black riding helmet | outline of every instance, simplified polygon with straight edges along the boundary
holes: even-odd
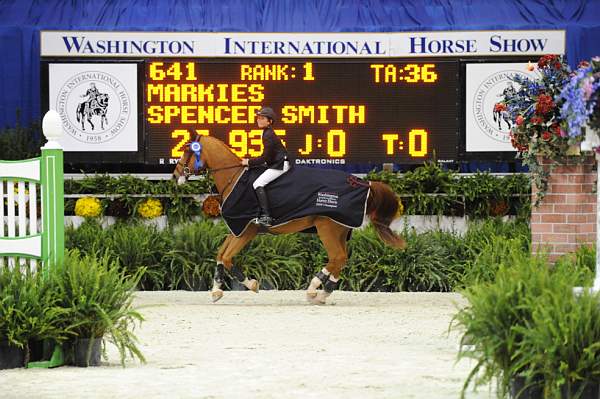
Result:
[[[276,117],[276,115],[272,108],[268,107],[263,107],[256,115],[256,116],[260,116],[258,115],[264,116],[268,118],[272,121],[275,121]]]

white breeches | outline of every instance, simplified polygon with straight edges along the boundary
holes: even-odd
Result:
[[[289,161],[285,161],[283,165],[283,170],[275,169],[268,169],[265,171],[254,181],[253,186],[254,189],[265,186],[285,173],[289,170],[290,166]]]

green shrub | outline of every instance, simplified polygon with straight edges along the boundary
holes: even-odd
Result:
[[[39,340],[50,339],[59,343],[65,340],[69,336],[70,328],[67,324],[68,312],[60,306],[60,297],[52,287],[42,273],[33,274],[23,270],[18,266],[11,268],[3,265],[0,269],[0,341],[5,340],[16,347],[25,348],[29,340]]]
[[[235,263],[243,267],[247,275],[255,277],[264,288],[285,289],[299,289],[305,281],[304,274],[306,261],[304,257],[305,253],[302,247],[303,241],[301,235],[295,234],[294,235],[260,236],[255,239],[239,254],[234,259]]]
[[[143,321],[143,317],[132,307],[133,293],[145,270],[143,267],[129,277],[119,266],[118,263],[106,254],[98,258],[92,255],[83,255],[76,251],[66,251],[64,263],[50,266],[49,279],[52,288],[59,298],[58,305],[69,313],[70,322],[65,327],[81,338],[102,338],[106,339],[117,347],[123,366],[127,354],[144,362],[144,357],[137,346],[137,339],[133,333],[135,323]]]
[[[592,274],[587,266],[579,266],[574,262],[569,263],[568,258],[551,267],[543,256],[532,257],[523,249],[521,240],[511,239],[501,251],[502,255],[495,259],[489,258],[488,265],[498,269],[494,279],[488,278],[467,288],[463,293],[470,304],[458,312],[453,321],[453,328],[459,328],[463,334],[458,358],[472,358],[476,363],[463,386],[463,395],[470,384],[477,386],[497,381],[499,396],[504,397],[507,393],[512,379],[518,376],[526,377],[528,385],[541,379],[546,382],[546,397],[560,397],[559,390],[561,385],[598,377],[600,368],[598,361],[600,352],[600,301],[597,295],[594,308],[592,299],[586,296],[581,299],[582,309],[574,310],[579,300],[573,294],[573,287],[582,283],[590,285]]]
[[[139,288],[143,290],[164,289],[166,285],[165,280],[166,270],[162,264],[162,258],[172,245],[172,238],[168,230],[160,231],[154,227],[136,223],[117,223],[106,230],[103,245],[109,256],[116,261],[127,274],[134,275],[142,268],[146,271],[139,281]]]
[[[513,174],[502,177],[498,177],[486,172],[478,172],[469,176],[463,176],[453,171],[446,170],[436,163],[428,163],[411,171],[406,172],[401,175],[387,171],[377,172],[371,172],[366,176],[370,180],[383,181],[389,185],[401,198],[405,207],[405,214],[412,215],[454,215],[459,216],[466,215],[479,218],[512,214],[524,219],[528,220],[530,213],[530,200],[531,184],[527,175],[523,174]]]
[[[370,227],[361,231],[355,231],[350,246],[352,253],[347,266],[342,272],[343,279],[339,288],[357,291],[450,291],[452,287],[458,266],[448,249],[439,238],[449,233],[430,232],[422,234],[410,233],[404,235],[408,245],[404,251],[398,251],[385,245],[376,235],[373,229]]]
[[[108,234],[109,230],[104,230],[97,219],[91,219],[84,220],[84,221],[79,227],[67,226],[65,229],[65,248],[70,249],[77,249],[83,254],[87,254],[104,253],[109,245],[107,234]]]
[[[548,286],[548,277],[550,273],[543,258],[530,256],[515,248],[511,253],[512,259],[505,259],[509,264],[500,265],[494,282],[478,284],[468,287],[463,293],[470,305],[459,311],[454,318],[453,326],[463,332],[458,358],[474,358],[475,365],[465,382],[463,388],[463,396],[470,383],[476,387],[497,380],[499,397],[504,397],[508,391],[511,378],[524,372],[526,367],[521,365],[521,357],[520,346],[523,340],[523,334],[519,326],[526,328],[531,324],[533,317],[533,308],[524,305],[529,298],[538,298]]]
[[[544,382],[546,398],[560,398],[565,397],[563,390],[568,391],[566,397],[578,397],[587,384],[600,382],[600,292],[593,293],[586,289],[579,295],[572,294],[573,287],[580,282],[590,278],[587,270],[577,268],[575,264],[563,262],[556,269],[545,290],[536,298],[528,297],[522,306],[533,309],[531,323],[527,326],[517,326],[516,331],[524,336],[520,346],[520,363],[516,365],[517,369],[529,369],[530,374],[538,374]]]
[[[210,220],[200,220],[200,221],[177,226],[167,233],[172,236],[170,248],[164,254],[161,260],[165,273],[165,288],[172,289],[189,289],[193,290],[204,289],[210,289],[216,264],[215,257],[228,232],[224,223],[214,223]]]
[[[211,178],[207,178],[199,180],[192,180],[182,186],[171,180],[163,180],[153,181],[129,175],[125,175],[118,177],[112,177],[106,174],[98,174],[75,180],[65,180],[65,194],[100,194],[108,196],[101,199],[103,207],[109,216],[127,217],[136,215],[137,206],[146,199],[145,195],[166,196],[169,201],[162,201],[164,206],[164,212],[172,222],[177,223],[190,220],[192,216],[197,216],[201,214],[201,205],[195,198],[188,196],[210,192],[213,185]],[[66,201],[65,206],[66,211],[70,211],[72,206],[70,201]]]
[[[349,259],[342,275],[341,289],[369,291],[389,291],[416,290],[449,291],[475,283],[493,280],[498,264],[509,254],[508,247],[519,244],[525,254],[529,252],[529,226],[521,221],[504,221],[500,219],[489,219],[471,223],[464,236],[449,232],[433,231],[421,234],[406,233],[409,245],[406,251],[395,251],[381,242],[371,229],[353,231],[348,247]],[[132,274],[140,267],[148,268],[140,283],[140,289],[181,289],[204,290],[211,286],[217,252],[229,230],[224,223],[204,220],[175,226],[163,231],[144,225],[119,223],[104,229],[94,220],[85,221],[78,229],[66,229],[66,247],[79,249],[83,254],[108,254],[120,264],[123,269]],[[327,254],[317,235],[313,234],[278,235],[259,235],[233,260],[251,276],[259,278],[264,288],[305,289],[315,273],[328,264]],[[586,259],[593,259],[593,255],[588,255]]]

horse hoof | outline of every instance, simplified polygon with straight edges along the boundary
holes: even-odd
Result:
[[[316,292],[307,292],[307,300],[310,304],[317,305],[325,305],[326,303],[327,298],[330,294],[323,291],[320,291]]]
[[[326,302],[322,300],[317,296],[316,296],[312,298],[307,297],[308,302],[313,305],[325,305],[326,303]]]
[[[213,304],[214,303],[221,299],[223,296],[223,290],[219,289],[211,291],[211,296]]]
[[[316,300],[317,304],[324,305],[326,304],[327,299],[331,294],[331,293],[324,291],[319,291],[316,297],[315,298],[315,302]]]
[[[317,291],[306,291],[306,300],[310,303],[314,305],[317,305],[313,302],[315,302],[315,298],[317,297]]]
[[[259,285],[257,281],[258,280],[253,279],[248,281],[247,282],[245,285],[247,289],[256,293],[260,292],[259,291]]]

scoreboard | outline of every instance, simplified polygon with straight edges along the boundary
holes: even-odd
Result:
[[[255,114],[263,106],[271,106],[278,115],[274,127],[296,163],[331,163],[335,164],[374,163],[421,163],[435,154],[438,159],[455,160],[457,153],[457,133],[456,102],[458,78],[458,62],[427,62],[378,60],[337,62],[315,59],[292,59],[266,63],[264,59],[248,59],[231,61],[183,60],[151,60],[145,64],[143,103],[148,162],[157,163],[182,156],[182,146],[197,134],[213,136],[225,141],[239,157],[255,157],[262,153],[261,133],[256,124]]]
[[[387,163],[399,165],[421,164],[429,159],[443,162],[515,159],[510,140],[511,121],[493,111],[505,92],[510,89],[510,76],[524,73],[526,62],[548,53],[565,54],[565,31],[522,31],[456,31],[355,33],[199,32],[42,31],[40,40],[42,113],[51,107],[59,112],[65,133],[59,141],[65,151],[66,169],[75,170],[142,172],[169,172],[182,154],[183,146],[198,135],[215,137],[226,143],[237,156],[252,158],[263,152],[261,132],[256,123],[256,112],[267,105],[278,115],[274,127],[296,165],[326,165],[351,171],[364,170]]]

